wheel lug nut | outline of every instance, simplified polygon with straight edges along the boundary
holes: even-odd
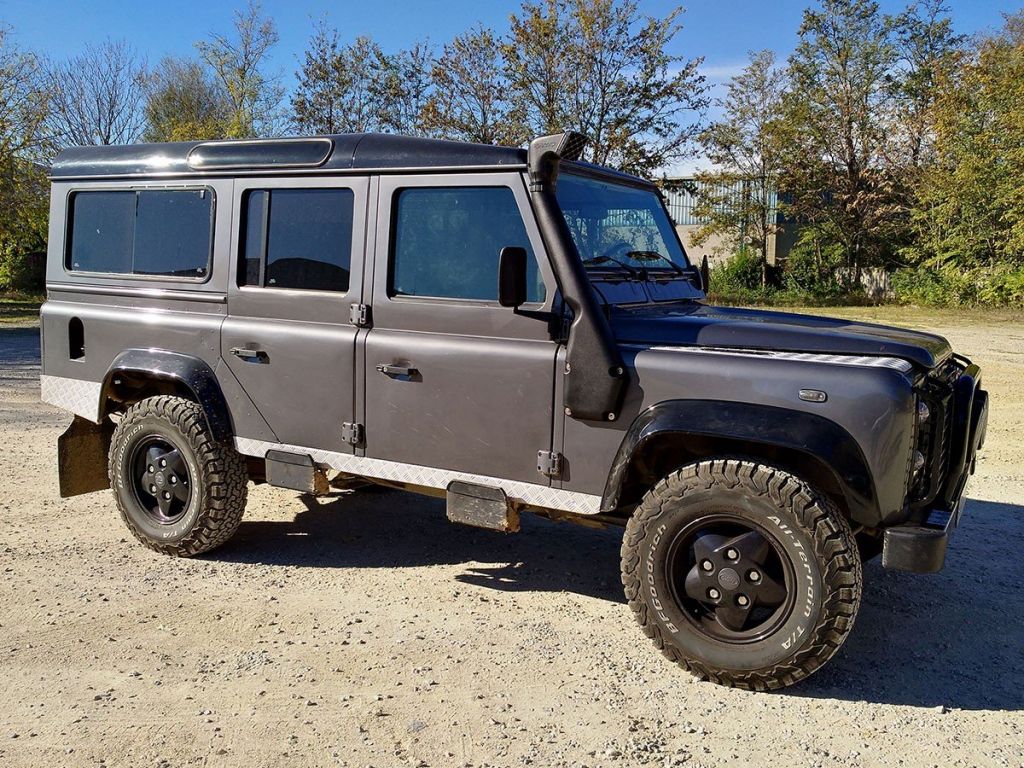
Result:
[[[154,465],[148,465],[148,473],[152,474],[153,472],[154,474],[155,468],[152,466]]]
[[[741,594],[737,596],[736,601],[739,606],[744,607],[749,604],[749,600],[746,596]]]
[[[751,570],[748,576],[750,581],[756,583],[761,580],[761,576],[759,572],[755,570]]]
[[[726,551],[726,557],[731,560],[735,560],[739,559],[739,555],[736,549],[730,549]]]
[[[713,571],[714,567],[713,563],[709,560],[703,560],[701,564],[702,570],[709,572]]]
[[[708,597],[713,600],[717,600],[721,597],[719,590],[715,589],[716,588],[712,588],[708,590]]]
[[[161,467],[166,467],[167,464],[166,461],[167,460],[161,459],[159,463]]]
[[[150,485],[150,492],[154,494],[156,493],[156,486],[154,485]]]
[[[164,499],[167,500],[171,498],[171,494],[170,493],[165,491],[163,494]]]
[[[169,479],[169,484],[173,485],[177,483],[177,479],[176,476],[171,475]]]

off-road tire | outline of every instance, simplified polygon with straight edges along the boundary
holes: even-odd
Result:
[[[109,475],[113,492],[121,517],[134,536],[147,547],[168,555],[186,557],[208,552],[225,543],[238,529],[246,506],[248,477],[244,458],[231,446],[223,444],[214,438],[201,407],[197,403],[176,396],[158,396],[139,401],[126,411],[114,431],[109,454]],[[191,493],[188,503],[176,524],[157,525],[148,514],[130,485],[135,481],[130,464],[134,446],[140,441],[154,436],[167,442],[180,451],[191,477]]]
[[[622,579],[629,605],[644,632],[667,657],[697,677],[723,685],[753,690],[777,689],[799,682],[825,664],[837,651],[853,627],[861,596],[862,574],[856,541],[848,524],[833,503],[801,479],[777,468],[748,460],[716,459],[688,465],[668,475],[646,494],[628,522],[621,549]],[[736,506],[751,520],[762,518],[760,524],[781,543],[780,551],[795,559],[801,569],[794,607],[780,630],[760,641],[742,647],[710,638],[685,613],[678,600],[665,599],[666,546],[658,550],[658,543],[679,531],[696,526],[716,508],[720,509]],[[812,599],[803,579],[821,587]],[[808,557],[800,559],[801,549]]]

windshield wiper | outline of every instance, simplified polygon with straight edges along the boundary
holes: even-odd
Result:
[[[678,275],[684,275],[685,271],[676,263],[662,254],[655,251],[642,251],[638,250],[628,252],[624,255],[635,260],[640,261],[658,260],[663,261],[669,265]]]
[[[619,266],[627,272],[632,277],[639,279],[641,276],[640,271],[628,264],[612,257],[605,255],[600,255],[584,259],[582,263],[585,267],[608,263],[613,263]]]

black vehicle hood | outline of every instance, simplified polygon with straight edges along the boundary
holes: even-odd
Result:
[[[801,314],[678,303],[664,306],[612,307],[610,319],[616,339],[621,343],[768,350],[848,355],[890,356],[907,360],[928,369],[935,367],[951,354],[950,344],[943,338],[933,334],[879,325]]]

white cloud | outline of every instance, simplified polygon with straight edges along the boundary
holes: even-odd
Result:
[[[744,69],[749,63],[748,61],[741,61],[741,62],[717,64],[705,64],[699,67],[699,72],[706,77],[709,82],[714,83],[726,83],[735,77],[741,74]]]

